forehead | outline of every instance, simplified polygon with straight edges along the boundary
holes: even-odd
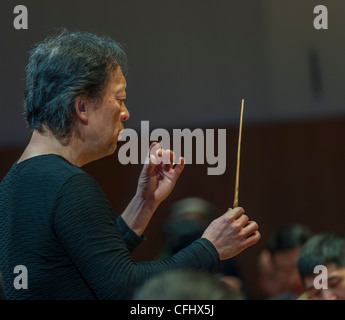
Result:
[[[111,74],[108,83],[108,90],[116,94],[125,94],[126,87],[127,85],[126,80],[124,76],[120,67],[116,68]]]
[[[277,252],[273,255],[273,259],[276,265],[287,265],[296,264],[301,250],[301,248],[292,248],[294,249],[290,249],[279,252]]]

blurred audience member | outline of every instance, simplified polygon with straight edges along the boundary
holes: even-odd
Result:
[[[187,246],[196,239],[200,238],[207,227],[218,215],[217,209],[209,202],[197,197],[188,197],[173,203],[170,209],[170,213],[164,227],[165,238],[162,250],[164,255],[171,255],[175,254]]]
[[[303,247],[298,260],[298,269],[306,289],[302,299],[319,300],[345,300],[345,235],[330,232],[315,235],[308,240]],[[321,281],[317,281],[316,277],[321,276],[321,271],[314,272],[315,266],[325,266],[327,271],[325,280],[327,288],[319,288],[313,284],[315,279],[319,287]]]
[[[192,242],[201,237],[208,225],[220,215],[216,207],[211,203],[199,197],[188,197],[175,202],[170,206],[170,213],[164,225],[165,240],[164,239],[161,251],[162,256],[170,256],[175,254],[192,243]],[[236,291],[244,295],[246,290],[243,279],[240,273],[237,262],[235,257],[222,261],[222,272],[217,275],[231,290]]]
[[[140,287],[136,291],[133,297],[133,300],[244,300],[241,294],[232,290],[222,281],[213,275],[202,271],[188,270],[175,270],[173,271],[168,271],[155,276],[148,280]]]
[[[258,285],[260,292],[261,290],[260,294],[264,300],[269,298],[277,297],[284,294],[285,289],[282,281],[279,281],[278,273],[276,271],[271,254],[266,248],[260,252],[258,260]]]
[[[294,300],[305,290],[299,274],[297,266],[297,263],[300,252],[303,245],[312,235],[310,229],[305,226],[298,224],[293,224],[284,226],[276,231],[269,239],[266,249],[261,254],[259,264],[261,274],[260,275],[260,282],[263,290],[267,296],[268,299],[287,300]]]

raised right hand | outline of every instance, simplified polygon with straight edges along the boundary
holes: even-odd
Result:
[[[230,209],[224,214],[212,222],[207,228],[201,237],[207,239],[214,245],[218,252],[221,260],[226,260],[238,254],[247,248],[258,242],[261,236],[258,230],[258,223],[249,220],[248,216],[243,213],[245,213],[244,209],[240,207],[236,207],[235,209]]]

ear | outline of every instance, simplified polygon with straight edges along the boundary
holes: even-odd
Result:
[[[86,106],[87,101],[86,101],[85,97],[81,96],[78,96],[75,100],[75,109],[77,118],[78,118],[83,122],[87,122],[88,120],[88,109]]]

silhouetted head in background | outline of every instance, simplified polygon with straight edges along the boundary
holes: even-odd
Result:
[[[165,239],[162,247],[163,255],[169,256],[175,254],[182,249],[188,246],[195,240],[201,237],[207,227],[219,214],[217,208],[211,203],[199,197],[188,197],[175,202],[171,205],[169,215],[164,225],[164,229]],[[231,290],[236,291],[246,296],[246,290],[244,281],[242,276],[240,273],[236,257],[222,261],[222,272],[217,275]]]
[[[140,287],[136,291],[133,298],[135,300],[242,300],[243,298],[241,294],[232,290],[218,278],[213,275],[201,271],[191,270],[175,270],[165,272],[153,277],[147,281]]]
[[[277,296],[272,296],[268,298],[289,299],[294,299],[303,292],[304,288],[298,272],[297,265],[298,258],[302,247],[307,240],[311,237],[312,233],[308,227],[298,224],[290,224],[282,227],[272,234],[269,239],[266,250],[262,254],[261,258],[265,257],[265,265],[271,269],[262,271],[270,271],[271,281],[275,287],[275,292]]]
[[[178,201],[172,204],[168,218],[165,223],[164,228],[165,237],[164,250],[168,255],[174,254],[187,246],[195,240],[201,237],[206,228],[210,223],[214,219],[217,217],[217,209],[210,203],[198,197],[190,197]]]
[[[304,245],[301,251],[298,261],[298,270],[308,292],[309,299],[316,300],[345,300],[345,237],[344,235],[332,232],[328,232],[326,233],[318,234],[310,238]],[[314,278],[320,274],[318,272],[314,273],[315,266],[325,266],[327,269],[327,289],[315,288],[314,283]]]

